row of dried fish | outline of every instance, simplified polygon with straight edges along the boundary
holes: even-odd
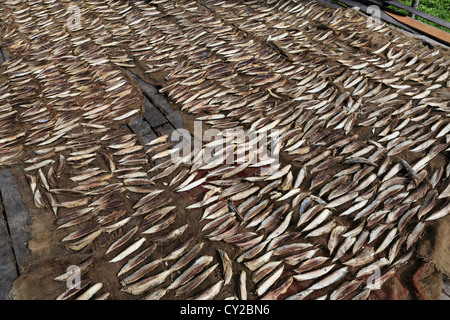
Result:
[[[314,281],[289,299],[305,298],[318,289],[332,288],[326,298],[365,298],[371,291],[363,282],[375,265],[382,269],[382,282],[387,281],[397,268],[408,261],[427,221],[448,215],[448,203],[436,210],[434,206],[448,196],[448,185],[440,181],[444,174],[449,179],[448,165],[439,167],[428,179],[427,163],[443,154],[448,146],[447,102],[434,94],[448,79],[448,67],[438,51],[403,52],[407,42],[395,37],[386,45],[370,50],[359,49],[374,46],[363,27],[346,36],[343,29],[359,22],[352,13],[326,10],[313,4],[276,4],[205,2],[209,10],[195,2],[181,1],[176,4],[166,1],[122,3],[115,1],[94,1],[85,5],[80,18],[90,26],[69,34],[52,34],[53,26],[42,33],[60,48],[55,52],[32,35],[37,32],[29,22],[43,6],[38,2],[32,9],[19,8],[17,24],[29,23],[17,29],[27,36],[21,38],[10,23],[10,52],[32,51],[31,68],[38,71],[44,61],[49,72],[27,77],[41,86],[46,100],[71,102],[85,95],[80,88],[87,89],[87,103],[76,107],[77,121],[89,121],[84,127],[72,122],[74,117],[61,117],[56,134],[48,136],[57,146],[42,158],[27,168],[30,182],[38,206],[46,203],[36,192],[47,195],[60,229],[77,228],[63,239],[72,250],[81,250],[106,231],[123,230],[122,234],[110,238],[105,253],[111,263],[125,263],[118,275],[125,291],[137,295],[153,291],[147,298],[160,298],[175,289],[175,295],[201,299],[215,298],[239,277],[239,287],[234,295],[240,299],[249,298],[247,272],[256,297],[274,299],[284,294],[293,282]],[[207,112],[200,119],[216,128],[242,128],[261,131],[280,129],[282,152],[296,156],[292,164],[280,164],[266,168],[264,161],[256,165],[227,165],[220,161],[188,166],[170,156],[175,152],[166,135],[148,144],[148,157],[154,166],[147,173],[141,165],[148,161],[142,146],[126,131],[110,130],[111,123],[102,117],[121,101],[123,110],[114,120],[121,120],[138,113],[128,109],[135,94],[117,69],[110,64],[134,67],[126,52],[148,73],[166,72],[168,81],[164,89],[172,101],[191,113]],[[190,206],[202,226],[202,232],[189,242],[189,224],[184,224],[170,197],[199,187],[207,189],[201,201]],[[205,254],[202,236],[210,243],[221,242],[238,251],[219,251],[219,257]],[[64,22],[57,13],[65,7],[54,2],[44,17],[60,27]],[[352,132],[361,125],[374,127],[372,140],[365,141]],[[165,257],[156,258],[137,269],[156,249],[155,244],[164,248]],[[217,257],[222,263],[222,280],[206,283],[217,269]],[[426,156],[410,165],[410,152],[422,152],[430,149]],[[71,168],[67,182],[58,181],[66,162]],[[40,111],[44,118],[48,111],[59,112],[70,106],[56,103],[55,108]],[[131,213],[122,199],[138,195]],[[165,245],[168,240],[183,243],[169,254]],[[330,30],[309,29],[315,22],[330,26]],[[84,295],[91,297],[102,287],[97,283]],[[418,91],[405,81],[418,82],[423,88]],[[382,26],[375,31],[387,35],[389,28]],[[101,147],[92,135],[103,134]],[[61,209],[79,208],[63,215],[57,212]],[[63,84],[76,83],[72,86],[54,86],[56,78]],[[325,247],[316,241],[319,237],[327,239]],[[355,281],[341,283],[351,273]],[[161,189],[162,179],[167,181],[168,190]],[[240,177],[250,167],[252,176]],[[57,189],[61,186],[74,186],[73,190]],[[104,159],[102,165],[97,165],[100,153]],[[62,298],[73,297],[67,291]],[[410,68],[407,75],[401,68]]]
[[[138,113],[139,109],[129,109],[140,101],[136,97],[135,90],[128,79],[119,69],[93,62],[99,59],[95,52],[89,56],[82,52],[81,59],[72,55],[72,49],[84,44],[83,49],[96,49],[93,45],[77,40],[72,41],[49,30],[29,29],[26,33],[31,35],[31,46],[24,57],[20,51],[21,59],[7,61],[8,66],[6,73],[14,86],[10,86],[9,92],[5,93],[13,109],[17,106],[21,108],[19,112],[19,121],[15,121],[15,128],[19,128],[22,122],[27,127],[27,134],[22,135],[26,145],[46,146],[57,141],[68,131],[80,125],[81,121],[87,121],[83,124],[98,129],[104,128],[108,121],[120,121]],[[21,27],[14,30],[10,15],[3,18],[13,30],[3,40],[6,44],[5,49],[15,52],[13,45],[8,45],[8,40],[12,42],[23,38],[20,33]],[[17,21],[27,20],[29,22],[32,16],[26,6],[18,16]],[[58,49],[48,48],[48,44],[43,39],[57,39]],[[85,92],[88,87],[96,87],[97,92]],[[113,105],[104,102],[104,96],[112,100]],[[39,19],[52,19],[50,15]],[[108,111],[107,118],[102,112]],[[73,98],[78,98],[74,104]],[[37,127],[36,121],[41,122]],[[63,23],[59,18],[59,24]],[[37,11],[42,14],[42,10]],[[42,95],[38,97],[41,91]]]
[[[54,7],[36,3],[31,6],[24,2],[22,8],[15,6],[5,12],[10,14],[2,17],[10,31],[1,39],[5,48],[13,58],[6,63],[10,86],[8,97],[18,117],[13,124],[16,129],[24,125],[27,129],[21,144],[33,147],[31,157],[27,154],[25,170],[32,189],[35,203],[38,208],[48,207],[53,210],[60,228],[78,227],[83,223],[98,219],[94,226],[84,226],[62,238],[69,249],[81,250],[91,243],[104,232],[110,233],[124,225],[129,219],[122,219],[126,211],[121,208],[126,202],[113,198],[122,192],[117,183],[112,186],[107,180],[114,176],[89,167],[97,160],[98,142],[92,135],[110,131],[110,126],[139,113],[142,105],[141,98],[129,79],[120,69],[108,63],[101,48],[90,42],[84,36],[68,37],[54,32],[53,27],[60,25],[61,30],[67,21],[56,12],[47,14]],[[125,149],[113,140],[110,150],[123,157],[118,165],[117,175],[121,177],[136,171],[132,166],[136,166],[140,161],[146,163],[145,155],[130,155],[144,147],[128,145]],[[70,181],[78,183],[73,189],[69,189],[70,183],[60,177],[68,174],[75,174]],[[16,46],[17,39],[27,39],[27,51]],[[45,19],[53,28],[37,28]],[[29,25],[21,24],[25,19]],[[128,187],[138,189],[138,185]],[[98,196],[94,202],[93,195]]]

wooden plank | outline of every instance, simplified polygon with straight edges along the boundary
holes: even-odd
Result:
[[[450,34],[444,31],[422,22],[416,20],[409,17],[395,14],[387,12],[389,15],[403,23],[427,35],[448,45],[450,45]]]
[[[177,129],[185,128],[184,125],[184,123],[180,113],[173,111],[173,112],[167,115],[166,117],[173,126]]]
[[[11,244],[10,236],[4,216],[3,208],[0,202],[0,300],[7,300],[10,291],[12,287],[15,280],[19,276],[18,273],[14,256]]]
[[[144,145],[157,137],[156,133],[152,130],[152,128],[148,122],[142,117],[137,117],[139,118],[134,118],[129,124],[129,126],[133,132],[137,135],[141,142]],[[148,149],[148,147],[145,148]]]
[[[158,134],[160,136],[164,135],[168,133],[172,133],[176,128],[175,128],[169,123],[167,123],[157,128],[155,128],[155,130]]]
[[[163,95],[161,95],[155,87],[149,84],[142,79],[140,77],[129,71],[129,74],[138,85],[141,89],[144,94],[159,111],[162,112],[169,122],[176,128],[184,128],[183,120],[179,112],[171,108],[171,107]],[[151,126],[156,127],[152,118],[147,114],[146,119],[153,125]]]
[[[12,246],[16,261],[19,267],[24,267],[29,261],[30,257],[30,253],[27,245],[30,239],[29,229],[31,225],[32,221],[27,209],[21,199],[21,193],[17,182],[11,170],[9,169],[0,170],[0,191],[2,196],[3,206],[6,214],[5,215],[11,237]]]
[[[145,108],[144,118],[148,121],[153,128],[160,126],[168,122],[170,122],[153,103],[146,97],[145,100],[144,104]]]
[[[5,50],[2,48],[0,48],[1,54],[4,60],[5,61],[9,59],[9,57]]]
[[[408,12],[408,13],[412,13],[427,20],[435,23],[441,26],[443,26],[449,29],[450,29],[450,22],[444,20],[414,8],[406,5],[398,1],[394,0],[383,0],[382,2],[386,4],[395,6]]]
[[[135,78],[142,91],[151,101],[156,107],[160,109],[163,114],[167,117],[171,117],[173,119],[178,119],[178,115],[180,120],[182,115],[179,115],[177,111],[173,110],[163,95],[159,93],[158,89],[142,80],[140,77]]]

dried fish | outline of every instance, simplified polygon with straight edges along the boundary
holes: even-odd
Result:
[[[224,283],[224,280],[220,280],[220,281],[210,287],[200,294],[192,298],[192,300],[212,300],[220,291]]]
[[[122,260],[126,257],[131,254],[135,251],[139,249],[146,240],[145,238],[142,238],[140,239],[128,247],[119,254],[109,261],[109,262],[114,263]]]
[[[118,273],[117,276],[121,276],[121,275],[126,273],[144,261],[154,252],[156,248],[156,244],[153,244],[134,257],[129,260],[121,269]]]
[[[230,283],[233,274],[232,267],[232,262],[225,251],[220,249],[221,250],[218,250],[222,261],[222,265],[224,273],[224,285],[226,285]]]
[[[312,290],[319,290],[324,288],[338,281],[344,277],[350,269],[348,267],[344,267],[335,271],[331,274],[322,279],[315,283],[310,287],[307,289]]]
[[[183,285],[193,278],[195,275],[202,271],[202,269],[212,262],[213,258],[210,256],[203,256],[199,258],[192,264],[192,266],[187,269],[171,283],[171,285],[167,287],[167,290],[170,290],[175,289]]]
[[[263,281],[259,284],[257,290],[256,288],[256,293],[258,296],[262,296],[280,277],[283,272],[284,268],[284,265],[283,265],[275,271]]]

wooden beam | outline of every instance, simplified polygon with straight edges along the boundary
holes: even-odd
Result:
[[[3,208],[1,204],[1,196],[0,199],[0,300],[9,300],[9,293],[12,287],[14,282],[17,278],[19,276],[13,250],[10,236],[6,220],[4,214],[5,214]]]
[[[441,19],[431,15],[412,7],[406,5],[395,0],[382,0],[382,3],[389,5],[391,5],[404,10],[408,12],[408,13],[412,13],[427,20],[449,29],[450,29],[450,22]]]
[[[31,226],[32,220],[27,209],[22,201],[21,195],[21,191],[12,170],[8,169],[2,169],[0,172],[0,188],[4,210],[5,210],[5,219],[7,222],[10,233],[13,251],[14,253],[15,259],[19,267],[25,267],[29,261],[30,255],[28,244],[30,237],[29,229]]]
[[[450,33],[446,32],[442,30],[408,17],[387,12],[391,16],[397,20],[425,34],[446,44],[450,46]]]

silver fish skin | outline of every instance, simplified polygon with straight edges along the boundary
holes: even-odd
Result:
[[[346,175],[341,175],[343,176],[339,176],[323,186],[319,193],[320,198],[331,190],[335,189],[336,187],[337,186],[343,183],[346,183],[349,179],[350,178]]]
[[[160,284],[164,282],[168,277],[172,271],[173,270],[169,269],[161,272],[157,274],[144,279],[133,284],[127,286],[121,289],[121,291],[122,291],[133,294],[134,295],[139,295]]]
[[[425,221],[431,221],[439,219],[449,214],[450,212],[450,201],[449,201],[439,210],[433,213],[426,218]]]
[[[246,226],[245,228],[248,228],[253,227],[261,223],[268,218],[268,216],[272,213],[272,209],[274,205],[273,202],[272,204],[261,212],[252,219],[250,221]]]
[[[342,267],[331,274],[322,279],[315,283],[310,287],[307,289],[312,290],[319,290],[324,288],[340,280],[341,279],[348,273],[349,269],[348,267]]]
[[[367,288],[366,288],[358,294],[354,296],[351,300],[367,300],[371,292],[371,290]]]
[[[293,295],[286,297],[286,300],[302,300],[304,299],[313,292],[315,291],[309,288],[307,289],[306,289]]]
[[[281,260],[279,261],[271,261],[263,265],[254,272],[252,273],[251,278],[252,282],[256,284],[257,284],[269,274],[279,266],[282,262]]]
[[[356,275],[356,277],[354,278],[365,277],[366,275],[373,274],[375,270],[379,270],[384,266],[388,265],[389,263],[388,259],[384,258],[382,258],[378,260],[367,266],[360,269]]]
[[[441,168],[436,169],[431,178],[430,177],[430,181],[432,188],[435,188],[438,182],[439,182],[442,175],[444,171],[444,167],[439,167]]]
[[[289,204],[285,204],[277,208],[272,214],[262,221],[260,225],[257,230],[258,231],[265,228],[269,227],[271,225],[289,209]]]
[[[329,241],[328,239],[327,247],[331,255],[338,243],[339,239],[342,234],[347,228],[346,226],[338,225],[337,227],[333,228],[333,229],[330,234]]]
[[[346,210],[341,213],[340,212],[340,216],[344,216],[349,215],[354,212],[364,207],[368,202],[368,200],[365,200],[358,202]]]
[[[341,257],[345,255],[345,254],[351,247],[354,243],[355,243],[356,239],[355,237],[346,237],[342,243],[337,250],[337,251],[335,255],[332,260],[332,262],[333,262],[340,259]]]
[[[298,188],[302,183],[307,174],[307,170],[305,166],[303,166],[300,170],[297,176],[297,179],[295,180],[293,188]]]
[[[234,212],[229,212],[216,218],[211,220],[211,221],[204,225],[201,230],[204,231],[218,226],[225,221],[235,215]]]
[[[334,208],[339,206],[345,203],[358,197],[359,193],[357,192],[351,192],[347,194],[328,203],[325,207],[326,208]]]
[[[398,230],[395,226],[394,228],[391,229],[388,234],[380,245],[376,250],[375,253],[379,253],[387,248],[393,240],[397,234]]]
[[[356,280],[349,281],[340,286],[339,288],[334,291],[330,294],[330,300],[342,300],[344,299],[355,290],[362,284],[363,280],[355,279]]]
[[[179,287],[175,292],[175,296],[180,296],[188,294],[190,292],[199,286],[203,281],[207,279],[212,272],[216,269],[219,264],[217,263],[207,269],[200,274],[196,276],[191,280],[185,284]]]
[[[283,265],[275,271],[263,281],[261,282],[256,290],[256,295],[261,296],[265,293],[266,293],[269,288],[278,280],[283,272],[284,268],[284,265]]]
[[[408,262],[411,258],[414,252],[413,248],[406,253],[395,261],[392,265],[392,267],[400,266],[403,265]]]
[[[252,271],[256,270],[258,268],[269,261],[273,253],[273,250],[267,252],[266,253],[258,258],[248,261],[244,263],[247,268]]]
[[[310,243],[305,242],[305,243],[300,242],[297,242],[289,244],[279,247],[275,248],[274,251],[273,256],[281,256],[287,254],[291,254],[294,252],[303,250],[309,248],[313,247],[314,246]],[[269,250],[272,249],[271,247]]]
[[[126,241],[131,239],[137,231],[138,229],[137,225],[136,227],[133,228],[124,235],[122,237],[112,244],[110,246],[107,250],[106,253],[107,254],[112,251],[116,249],[120,246],[127,242]]]
[[[420,219],[428,213],[434,206],[438,198],[439,194],[437,190],[431,190],[427,195],[424,200],[422,204],[417,212],[418,218]]]
[[[122,260],[129,255],[138,249],[146,240],[145,238],[142,238],[140,239],[128,247],[112,259],[108,262],[114,263]]]
[[[293,254],[283,259],[285,263],[289,264],[290,265],[295,265],[302,261],[310,259],[316,254],[319,249],[312,249],[310,250],[298,253]]]
[[[94,241],[103,231],[104,230],[101,229],[94,231],[77,241],[73,243],[67,244],[65,246],[73,250],[78,251],[82,249]]]
[[[440,193],[438,197],[438,199],[440,199],[449,198],[450,196],[450,179],[447,179],[446,183],[447,185]]]
[[[328,233],[335,227],[337,223],[335,220],[332,220],[327,223],[324,224],[324,225],[313,230],[306,235],[305,234],[305,238],[314,237],[318,237]]]
[[[288,278],[275,288],[270,291],[263,296],[262,295],[261,300],[277,300],[278,297],[286,292],[291,285],[293,281],[293,277],[292,276],[288,277]]]
[[[424,230],[426,225],[425,224],[424,222],[419,222],[416,226],[411,232],[408,236],[406,240],[406,246],[407,250],[413,246]]]
[[[266,240],[261,242],[260,242],[251,248],[246,251],[236,258],[236,261],[239,263],[243,261],[245,259],[250,259],[254,257],[263,250],[265,246],[269,243],[270,240]]]
[[[265,177],[265,181],[269,181],[278,179],[282,177],[288,173],[289,171],[290,173],[291,165],[286,165],[286,166],[279,170],[277,170],[277,172],[266,178]]]
[[[157,244],[154,244],[149,247],[129,260],[121,269],[118,273],[117,276],[121,276],[121,275],[126,273],[141,263],[153,253],[156,248]]]
[[[248,297],[247,292],[247,274],[244,270],[242,271],[241,272],[239,278],[239,296],[241,300],[247,300]]]
[[[331,264],[331,265],[326,266],[312,271],[301,274],[298,274],[293,276],[294,280],[299,281],[305,281],[315,279],[320,277],[330,272],[335,266],[335,264]]]
[[[345,265],[352,267],[356,267],[372,262],[374,258],[375,254],[373,248],[368,247],[363,249],[361,253],[354,257],[342,263]]]
[[[70,298],[82,290],[87,287],[92,280],[90,279],[86,279],[78,282],[71,288],[69,288],[63,293],[58,296],[55,300],[66,300]]]
[[[390,248],[389,250],[388,257],[389,263],[392,263],[397,256],[397,255],[399,252],[401,247],[406,240],[407,236],[403,236],[396,239],[394,243]]]
[[[196,296],[191,299],[193,300],[211,300],[220,293],[220,291],[224,283],[224,280],[220,280],[220,281],[210,287],[203,292]]]
[[[91,257],[87,259],[78,265],[77,264],[77,269],[75,268],[71,269],[67,272],[59,276],[54,278],[55,281],[65,281],[75,274],[75,272],[80,272],[80,274],[85,272],[87,270],[92,266],[93,260],[94,259],[91,255]]]
[[[150,294],[145,297],[145,300],[160,300],[167,292],[167,290],[165,289],[159,289]]]
[[[233,273],[232,266],[232,262],[225,250],[219,249],[219,254],[221,258],[222,262],[223,271],[224,275],[224,285],[230,284]]]
[[[252,232],[248,232],[244,233],[239,233],[235,235],[228,238],[224,238],[225,242],[234,244],[237,247],[242,250],[246,250],[260,243],[264,237],[264,235],[257,236],[257,234]],[[248,240],[249,235],[251,235],[251,237],[255,236],[255,237]],[[243,240],[241,241],[241,236]]]
[[[299,266],[294,269],[294,272],[301,274],[302,273],[312,270],[326,262],[331,258],[323,256],[319,256],[310,259],[301,263]]]
[[[192,265],[176,278],[167,288],[167,290],[172,290],[177,288],[188,282],[190,280],[205,267],[213,261],[213,257],[211,256],[203,256],[199,258],[198,258]]]
[[[398,222],[398,223],[397,227],[400,233],[403,228],[404,228],[413,216],[417,213],[420,208],[421,207],[417,205],[406,212],[402,215]]]
[[[316,216],[307,226],[302,229],[302,232],[304,232],[315,228],[320,224],[326,220],[332,213],[330,210],[326,209],[323,209],[321,213]]]
[[[92,298],[103,286],[103,283],[97,283],[95,284],[85,291],[79,296],[74,300],[88,300]]]
[[[309,197],[304,200],[301,205],[299,211],[299,220],[297,224],[297,228],[311,219],[323,208],[323,205],[317,204],[319,205],[314,205],[311,207],[306,211],[304,211],[306,207],[309,203],[311,203],[312,198]]]
[[[268,235],[266,239],[269,240],[274,238],[278,236],[284,232],[286,230],[290,223],[293,212],[291,210],[286,216],[284,219],[284,220],[273,232]]]
[[[243,222],[250,220],[252,218],[258,214],[263,210],[264,210],[269,203],[269,200],[263,200],[258,203],[258,204],[254,206],[249,210],[246,213],[243,217]]]
[[[358,252],[360,248],[364,245],[368,237],[369,237],[370,231],[367,230],[363,230],[359,235],[353,246],[352,251],[353,255],[357,252]]]

